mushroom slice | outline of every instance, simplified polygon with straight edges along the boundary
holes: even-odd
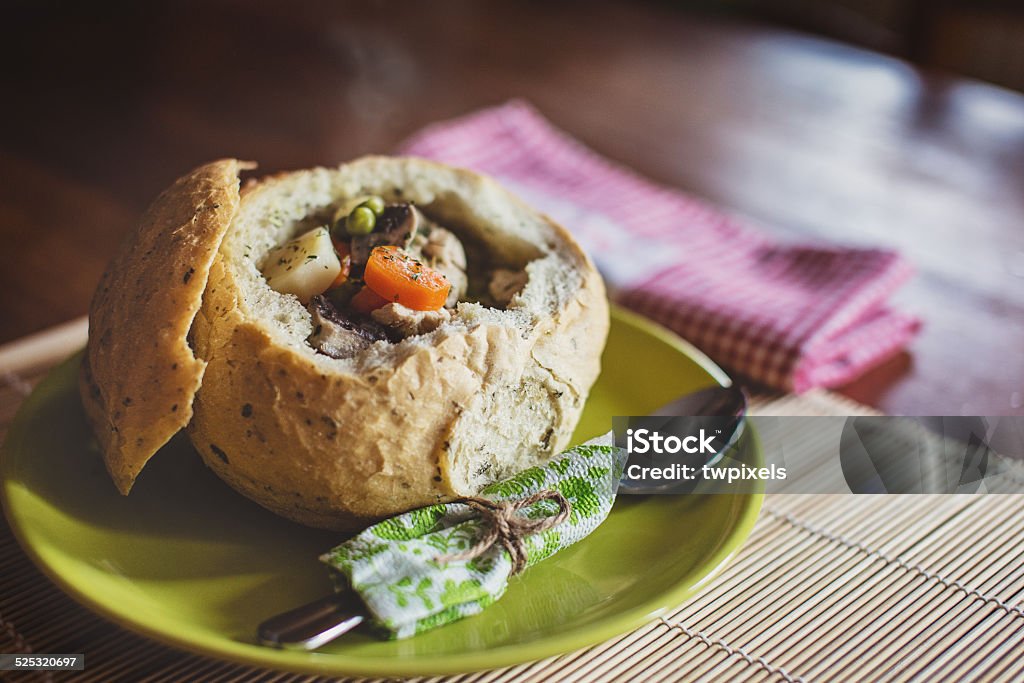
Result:
[[[350,319],[341,312],[325,296],[319,295],[312,298],[308,307],[312,317],[313,332],[308,339],[309,343],[320,352],[334,358],[346,358],[354,356],[374,342],[389,339],[387,332],[378,324],[372,321],[357,321]]]

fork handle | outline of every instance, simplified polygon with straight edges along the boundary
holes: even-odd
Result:
[[[267,619],[258,626],[257,634],[261,643],[282,649],[314,650],[346,633],[365,621],[367,617],[365,608],[353,592],[345,591],[332,594]]]

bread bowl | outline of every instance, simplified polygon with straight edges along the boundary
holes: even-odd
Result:
[[[366,157],[333,169],[320,168],[281,174],[240,185],[239,173],[251,166],[233,159],[212,162],[181,178],[156,201],[105,273],[90,310],[90,337],[80,382],[83,401],[118,491],[127,495],[147,460],[182,427],[210,469],[238,491],[272,511],[306,525],[345,531],[414,507],[476,492],[482,487],[557,454],[567,444],[596,376],[608,326],[608,309],[601,277],[568,232],[482,175],[415,158]],[[445,290],[443,309],[413,314],[396,300],[364,317],[342,314],[341,345],[323,338],[324,298],[295,294],[302,287],[272,272],[312,262],[324,238],[313,231],[337,220],[339,211],[366,196],[377,197],[385,211],[408,219],[408,206],[431,228],[417,238],[424,243],[447,231],[455,235],[465,251],[464,280]],[[372,328],[368,337],[349,334],[351,324]],[[291,262],[281,254],[284,246],[303,256]],[[310,271],[322,286],[330,273]]]

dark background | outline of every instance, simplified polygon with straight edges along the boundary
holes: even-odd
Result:
[[[717,203],[783,237],[886,246],[904,251],[917,265],[920,275],[899,294],[897,304],[924,317],[926,328],[910,349],[842,392],[895,413],[994,414],[1024,411],[1024,95],[966,77],[1022,87],[1020,4],[851,0],[840,2],[498,2],[494,1],[265,3],[219,0],[212,2],[112,3],[17,2],[1,5],[0,230],[5,258],[0,274],[0,343],[83,314],[103,266],[149,200],[181,173],[205,161],[227,155],[258,160],[264,172],[339,162],[365,152],[385,152],[426,123],[522,96],[557,124],[601,153],[659,181]]]

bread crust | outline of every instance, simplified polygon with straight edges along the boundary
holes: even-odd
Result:
[[[555,455],[567,444],[596,375],[608,328],[608,308],[600,275],[567,231],[482,176],[423,160],[369,157],[339,167],[281,174],[246,187],[238,203],[237,179],[232,187],[237,205],[222,227],[227,234],[211,259],[198,311],[164,311],[182,340],[189,329],[195,353],[184,396],[193,391],[190,409],[159,433],[188,424],[189,437],[208,466],[235,489],[278,514],[314,527],[349,530],[414,507],[475,492],[484,484]],[[440,213],[492,249],[498,256],[529,265],[530,282],[505,312],[462,303],[450,324],[395,344],[379,343],[357,359],[337,360],[318,354],[306,343],[300,306],[269,289],[256,268],[259,256],[281,239],[262,219],[269,207],[290,207],[293,215],[313,214],[339,199],[367,191],[394,196],[402,191],[424,209]],[[153,358],[164,368],[183,355],[181,343]],[[103,314],[117,318],[141,301],[133,300]],[[90,414],[103,414],[116,407],[110,401],[93,404]],[[138,272],[130,257],[111,267]],[[129,474],[132,480],[146,460],[137,457]],[[84,380],[83,396],[96,383]],[[232,169],[218,167],[223,179]]]
[[[239,203],[239,170],[255,166],[232,159],[209,162],[182,177],[156,199],[143,217],[137,230],[126,239],[102,276],[90,307],[88,344],[80,375],[80,390],[85,411],[103,451],[106,466],[118,490],[126,495],[149,458],[191,420],[193,396],[201,384],[206,363],[195,357],[185,338],[200,307],[210,266]]]

